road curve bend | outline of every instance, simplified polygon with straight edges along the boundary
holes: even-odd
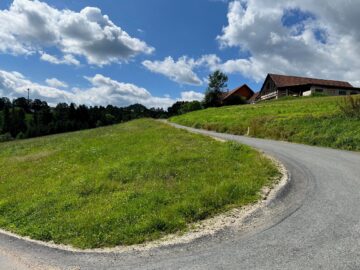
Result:
[[[190,243],[153,249],[146,251],[132,251],[124,253],[78,253],[53,249],[0,234],[0,269],[201,269],[356,269],[360,269],[360,153],[309,146],[278,141],[258,139],[189,128],[172,124],[178,128],[222,139],[235,141],[252,146],[279,160],[285,165],[291,176],[290,184],[266,209],[254,214],[249,220],[245,230],[226,229],[214,235],[201,238]]]

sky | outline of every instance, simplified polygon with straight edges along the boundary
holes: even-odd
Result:
[[[0,95],[12,98],[25,96],[29,87],[31,98],[39,98],[53,104],[61,102],[74,102],[78,104],[127,106],[138,102],[148,107],[167,107],[179,100],[201,100],[207,87],[207,76],[218,68],[229,76],[228,90],[246,83],[255,91],[259,90],[267,73],[276,73],[348,81],[356,86],[360,86],[360,19],[358,15],[360,0],[333,0],[323,1],[301,0],[231,0],[119,0],[115,1],[105,0],[0,0]]]

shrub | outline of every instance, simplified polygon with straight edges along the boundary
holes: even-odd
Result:
[[[24,133],[23,132],[19,132],[16,137],[16,139],[25,139],[26,137]]]
[[[315,92],[311,94],[311,97],[325,97],[330,96],[326,93],[320,92]]]
[[[0,142],[4,142],[13,140],[13,138],[10,133],[6,133],[1,135],[0,136]]]
[[[347,96],[340,102],[339,103],[339,107],[343,114],[348,117],[356,118],[360,119],[360,96]]]

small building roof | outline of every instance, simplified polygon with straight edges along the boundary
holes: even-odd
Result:
[[[260,94],[260,92],[256,92],[256,94],[255,92],[249,100],[250,103],[252,103],[256,101],[256,100]]]
[[[312,78],[303,77],[291,76],[275,74],[268,74],[278,88],[305,85],[319,85],[323,86],[336,87],[351,88],[353,87],[349,82],[332,80],[328,80]]]
[[[243,85],[232,90],[228,92],[223,93],[221,97],[222,100],[224,100],[228,98],[232,95],[240,90],[244,90],[248,91],[250,97],[251,96],[254,94],[254,93],[252,89],[246,84],[243,84]]]

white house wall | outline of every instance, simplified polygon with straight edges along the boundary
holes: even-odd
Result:
[[[316,93],[316,89],[323,89],[323,92],[321,92],[328,95],[335,96],[340,95],[339,91],[345,91],[346,93],[346,95],[350,95],[351,93],[358,92],[356,93],[360,94],[360,91],[358,90],[341,89],[341,88],[336,89],[332,88],[326,88],[318,86],[312,86],[310,90],[311,91],[304,92],[303,95],[306,96],[313,94],[311,93]]]

